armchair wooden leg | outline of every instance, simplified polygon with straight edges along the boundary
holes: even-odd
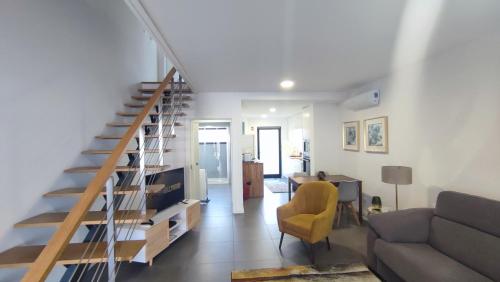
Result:
[[[327,235],[326,240],[328,250],[331,250],[331,246],[329,241],[329,237]]]
[[[280,241],[279,245],[279,249],[281,252],[282,242],[283,244],[284,233],[281,233]]]
[[[356,212],[354,207],[352,203],[352,201],[349,205],[349,207],[352,213],[352,215],[354,218],[358,226],[360,225],[359,216],[358,218],[357,212]]]
[[[340,205],[339,208],[337,222],[337,226],[340,226],[340,222],[342,214],[343,204],[339,202],[338,204]]]
[[[309,244],[310,246],[310,257],[312,264],[315,264],[315,259],[314,248],[314,244]]]

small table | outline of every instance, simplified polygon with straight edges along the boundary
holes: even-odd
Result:
[[[359,191],[358,192],[358,217],[361,224],[363,222],[362,211],[362,181],[360,180],[343,175],[327,175],[325,179],[337,187],[340,182],[357,182]],[[290,202],[291,198],[292,187],[298,187],[303,184],[309,182],[315,181],[319,181],[318,177],[314,176],[299,176],[295,177],[288,177],[288,199]]]

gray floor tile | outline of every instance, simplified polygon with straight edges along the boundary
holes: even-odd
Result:
[[[235,242],[234,247],[234,257],[235,261],[247,261],[270,260],[279,260],[280,256],[273,244],[273,240],[262,240],[258,241],[245,241]]]
[[[253,241],[270,240],[272,239],[265,225],[261,224],[262,225],[248,226],[238,226],[234,228],[234,241]]]
[[[279,239],[281,235],[281,233],[277,224],[267,224],[266,226],[269,233],[272,239]]]
[[[212,228],[228,227],[231,228],[233,224],[233,217],[232,215],[230,216],[207,216],[203,217],[203,218],[199,226],[197,226],[201,229]]]
[[[310,264],[308,249],[302,244],[300,240],[289,235],[285,235],[282,252],[279,252],[278,247],[280,235],[276,219],[276,208],[288,202],[287,194],[279,193],[273,193],[265,189],[264,198],[256,198],[245,201],[245,215],[233,215],[231,205],[231,194],[229,186],[225,185],[214,186],[210,185],[209,192],[210,203],[202,206],[202,221],[200,225],[180,238],[162,253],[156,257],[152,267],[140,263],[123,264],[117,281],[159,281],[194,282],[219,282],[230,281],[230,274],[233,269],[243,269],[266,268],[294,265],[305,265]],[[314,247],[316,258],[316,263],[320,265],[329,265],[364,261],[366,250],[366,227],[354,225],[346,217],[341,226],[335,228],[329,236],[332,244],[332,250],[328,251],[324,242],[319,243]]]
[[[236,261],[234,264],[234,270],[256,269],[263,268],[276,268],[283,267],[283,263],[281,259],[276,259],[272,260],[268,260],[248,261]]]
[[[200,232],[200,242],[231,242],[234,240],[233,229],[232,227],[216,227],[212,228],[208,228],[202,229],[198,232]]]
[[[234,269],[233,262],[228,262],[224,263],[214,263],[198,264],[194,267],[191,267],[188,272],[187,271],[182,279],[183,282],[227,282],[231,281],[231,271]],[[168,281],[174,281],[173,279]]]
[[[190,262],[197,264],[198,263],[212,263],[229,262],[233,262],[234,256],[233,242],[210,242],[209,244],[205,244],[197,246],[191,258]]]

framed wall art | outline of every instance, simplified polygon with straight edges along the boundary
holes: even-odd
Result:
[[[387,116],[382,116],[384,117],[380,117],[369,119],[364,120],[364,144],[366,152],[379,153],[388,153],[388,120]]]
[[[350,122],[344,122],[343,127],[343,149],[349,151],[359,151],[360,146],[359,127],[359,121],[352,121]]]

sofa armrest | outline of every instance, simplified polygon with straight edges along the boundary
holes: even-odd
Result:
[[[417,208],[415,209],[410,209],[373,215],[368,216],[369,227],[382,239],[389,242],[414,243],[422,243],[427,242],[429,233],[430,221],[434,214],[434,209],[428,208]]]

